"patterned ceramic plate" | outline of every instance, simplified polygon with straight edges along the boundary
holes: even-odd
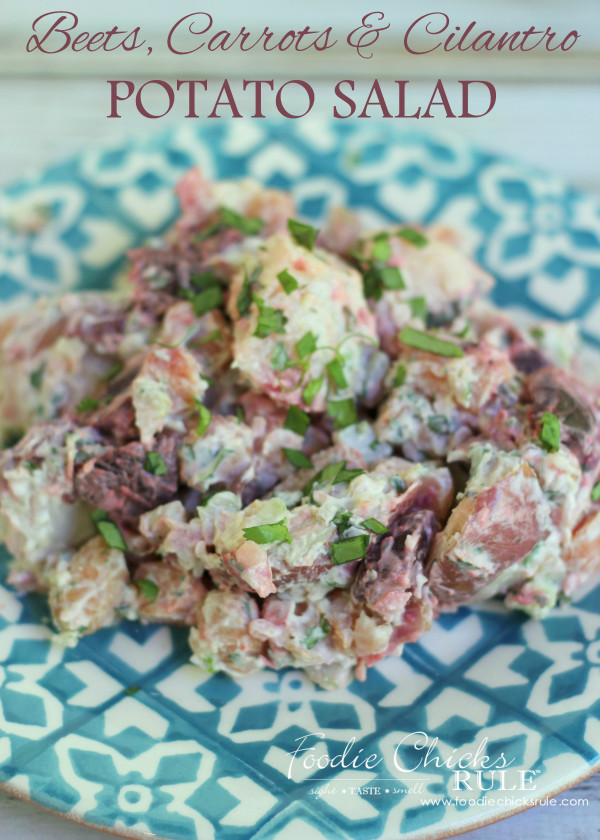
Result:
[[[296,672],[265,673],[237,683],[222,675],[204,676],[188,663],[186,631],[125,623],[87,638],[73,651],[53,646],[43,599],[23,598],[0,586],[0,779],[10,790],[65,815],[128,836],[210,840],[317,840],[443,837],[508,815],[587,776],[600,762],[600,588],[590,587],[577,600],[538,623],[504,611],[494,603],[442,617],[420,643],[408,646],[402,659],[378,663],[366,681],[332,693],[317,689]],[[375,224],[393,218],[447,222],[460,231],[469,250],[497,277],[496,302],[540,315],[578,318],[590,342],[600,340],[600,209],[596,201],[573,192],[551,177],[467,148],[452,140],[299,121],[294,127],[222,124],[87,153],[0,194],[0,287],[3,311],[34,294],[105,285],[127,249],[164,228],[176,213],[172,185],[189,166],[199,163],[210,176],[250,176],[294,192],[300,213],[318,222],[331,203],[349,203]]]

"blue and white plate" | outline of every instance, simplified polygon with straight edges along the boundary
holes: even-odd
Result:
[[[295,671],[267,672],[238,683],[222,675],[205,676],[189,664],[185,630],[127,622],[87,638],[71,651],[53,645],[45,599],[0,588],[0,780],[7,789],[66,816],[127,836],[195,840],[376,840],[380,838],[439,838],[499,819],[576,783],[600,766],[600,587],[591,586],[574,602],[536,623],[492,603],[441,617],[420,643],[407,646],[402,660],[385,660],[371,670],[366,681],[335,692],[320,691]],[[349,204],[375,225],[390,219],[446,223],[461,232],[465,246],[497,279],[495,302],[540,316],[578,319],[588,341],[600,344],[600,207],[596,201],[566,188],[558,179],[466,147],[454,140],[301,120],[294,126],[229,123],[195,130],[187,127],[149,140],[90,151],[0,193],[0,290],[3,313],[34,295],[107,286],[126,250],[165,228],[177,212],[172,186],[192,164],[214,177],[250,176],[294,193],[300,213],[318,223],[332,204]]]

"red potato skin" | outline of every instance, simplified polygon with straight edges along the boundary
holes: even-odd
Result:
[[[537,481],[532,469],[527,463],[523,463],[516,475],[525,480],[515,481],[515,474],[511,474],[480,493],[475,497],[464,497],[453,511],[444,530],[439,534],[434,543],[432,557],[427,570],[431,587],[442,608],[450,609],[476,599],[479,591],[497,577],[503,570],[524,558],[538,542],[546,538],[550,531],[546,528],[541,528],[532,513],[528,491]],[[461,565],[448,556],[449,542],[459,536],[452,553],[460,555],[461,546],[466,549],[481,546],[492,560],[492,569],[471,565]]]

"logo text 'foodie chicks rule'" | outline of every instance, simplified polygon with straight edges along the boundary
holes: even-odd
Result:
[[[125,79],[108,79],[110,109],[108,118],[119,118],[130,109],[149,119],[160,119],[178,107],[185,118],[264,118],[267,101],[282,117],[298,120],[313,111],[317,98],[314,87],[304,79],[292,79],[276,83],[274,79],[256,78],[214,80],[183,77],[172,81],[153,78],[142,82]],[[231,51],[241,54],[260,51],[267,53],[323,53],[339,45],[363,60],[372,59],[379,38],[391,28],[382,11],[367,12],[356,27],[347,33],[335,32],[333,25],[319,30],[306,26],[279,34],[266,25],[261,31],[250,31],[244,26],[231,30],[219,28],[212,14],[206,11],[194,11],[178,19],[165,35],[163,46],[173,55],[215,54]],[[496,88],[492,82],[479,79],[457,80],[457,93],[449,94],[443,80],[439,78],[421,104],[410,102],[409,80],[369,80],[366,92],[359,93],[355,79],[346,78],[332,84],[332,116],[337,119],[381,117],[385,118],[418,119],[440,116],[447,118],[480,118],[491,112],[496,102]],[[572,50],[581,36],[575,29],[561,35],[549,27],[533,27],[511,32],[497,33],[472,21],[466,26],[456,25],[445,12],[425,13],[413,21],[402,34],[402,49],[408,54],[421,57],[442,52],[482,52],[527,53],[537,50],[560,54]],[[115,27],[94,33],[86,31],[76,14],[66,11],[50,11],[35,18],[26,47],[28,53],[57,54],[66,51],[80,53],[125,51],[150,56],[154,50],[138,26],[128,31]],[[477,107],[471,101],[474,90],[478,98]]]

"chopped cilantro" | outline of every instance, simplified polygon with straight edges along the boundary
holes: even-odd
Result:
[[[369,543],[369,535],[359,535],[342,539],[331,544],[331,555],[333,564],[336,565],[348,563],[365,557]]]
[[[594,486],[591,492],[591,500],[594,502],[600,500],[600,481],[594,485]]]
[[[542,427],[539,436],[540,440],[548,452],[554,452],[558,451],[560,443],[560,424],[556,415],[545,411],[541,420]]]
[[[407,346],[437,355],[445,357],[454,357],[459,358],[464,356],[463,351],[461,347],[453,342],[444,340],[425,332],[409,327],[404,327],[399,334],[400,341]]]
[[[277,276],[277,277],[285,293],[288,295],[299,287],[298,281],[291,275],[287,269],[282,270]]]
[[[300,450],[284,447],[282,447],[282,451],[288,460],[294,467],[301,468],[312,468],[313,464],[304,453]]]
[[[398,267],[394,266],[386,266],[378,270],[379,277],[383,286],[390,290],[401,290],[406,288],[402,275]]]
[[[145,465],[145,470],[159,476],[165,475],[168,472],[167,467],[162,457],[159,453],[152,451],[146,452]]]
[[[143,597],[151,604],[155,602],[160,591],[158,585],[153,581],[149,579],[138,579],[133,581],[135,585],[140,591]]]
[[[283,427],[284,429],[292,431],[301,436],[304,436],[310,424],[310,416],[294,405],[290,405],[287,412]]]
[[[313,250],[319,231],[313,227],[293,219],[288,219],[288,229],[297,244],[311,251]]]
[[[77,404],[76,409],[77,413],[82,413],[91,410],[95,410],[99,405],[99,401],[91,397],[85,397]]]
[[[292,538],[283,519],[276,523],[248,527],[243,529],[243,533],[245,538],[258,544],[266,544],[278,541],[292,542]]]

